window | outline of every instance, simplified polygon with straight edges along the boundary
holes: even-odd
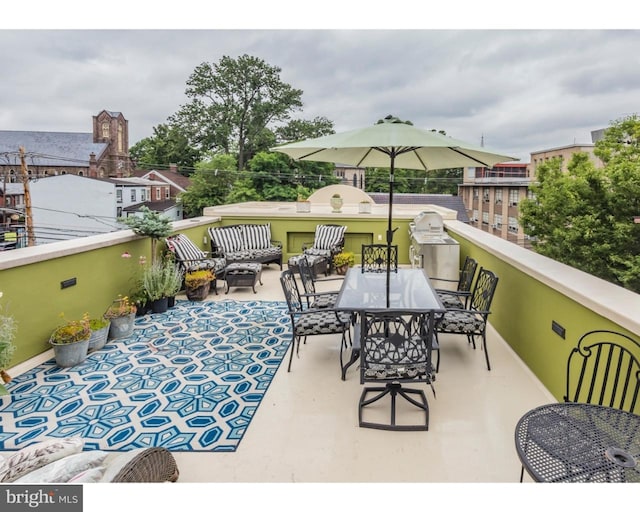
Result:
[[[527,199],[531,200],[535,200],[536,198],[535,194],[532,190],[528,189],[527,192]]]
[[[489,190],[488,188],[484,188],[483,191],[483,202],[489,202]]]
[[[484,225],[488,225],[489,223],[489,213],[487,212],[482,212],[482,224]]]
[[[161,189],[160,187],[156,187],[156,200],[160,200],[161,198]]]
[[[479,196],[479,191],[478,187],[473,187],[473,196],[474,198],[478,198]]]
[[[102,123],[102,137],[104,138],[108,138],[110,130],[109,129],[109,123],[105,121],[105,122]]]
[[[119,124],[117,130],[117,149],[120,153],[124,152],[124,137],[123,128],[122,124]]]
[[[146,200],[146,189],[142,189],[140,192],[140,198],[141,202],[147,201]]]
[[[502,227],[502,215],[500,214],[495,214],[494,217],[494,225],[493,227],[497,229],[501,229]]]
[[[474,167],[470,167],[468,168],[467,169],[467,177],[470,178],[475,178],[476,168]]]
[[[169,187],[166,187],[165,190],[165,199],[170,199],[170,191]]]
[[[519,193],[518,189],[509,189],[509,205],[511,206],[515,206],[518,204],[519,200]]]
[[[122,189],[117,189],[116,192],[116,199],[117,203],[122,203]]]
[[[131,200],[132,202],[136,202],[136,189],[131,189]]]
[[[473,222],[477,222],[479,217],[479,213],[478,210],[473,210],[472,219]]]
[[[514,233],[518,233],[518,223],[517,218],[513,217],[509,217],[508,220],[508,231]]]
[[[118,207],[117,210],[117,217],[121,217],[122,215],[122,207]]]
[[[497,188],[495,191],[495,203],[497,204],[501,204],[502,202],[503,195],[503,191],[501,188]]]

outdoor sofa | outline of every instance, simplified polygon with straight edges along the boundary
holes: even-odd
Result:
[[[224,258],[227,264],[245,262],[258,262],[264,264],[277,263],[282,271],[282,242],[271,240],[271,228],[269,224],[238,224],[226,226],[208,228],[208,232],[211,243],[211,253],[217,257]]]

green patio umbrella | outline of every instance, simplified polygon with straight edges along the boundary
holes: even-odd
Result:
[[[389,196],[388,227],[386,235],[387,246],[391,246],[393,241],[392,216],[394,173],[396,168],[424,170],[471,167],[493,167],[496,163],[517,160],[516,158],[496,153],[432,131],[421,129],[405,123],[393,116],[387,116],[383,121],[368,127],[282,145],[270,149],[286,154],[295,160],[329,162],[372,168],[389,168]],[[390,273],[390,261],[387,261],[387,287]]]

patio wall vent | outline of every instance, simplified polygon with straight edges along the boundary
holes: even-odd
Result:
[[[62,281],[61,284],[61,289],[63,289],[76,285],[77,281],[75,277]]]
[[[565,328],[563,327],[555,321],[552,321],[552,330],[562,338],[565,339]]]

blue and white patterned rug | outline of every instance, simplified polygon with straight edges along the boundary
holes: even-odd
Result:
[[[18,449],[38,441],[54,437],[82,436],[87,448],[107,450],[126,450],[143,447],[163,447],[175,451],[236,451],[290,344],[291,328],[285,302],[270,301],[243,302],[226,300],[218,302],[195,302],[179,301],[167,313],[147,315],[136,319],[134,334],[130,338],[108,341],[104,348],[93,353],[79,366],[61,369],[51,360],[15,378],[8,386],[10,396],[0,397],[0,450]]]

